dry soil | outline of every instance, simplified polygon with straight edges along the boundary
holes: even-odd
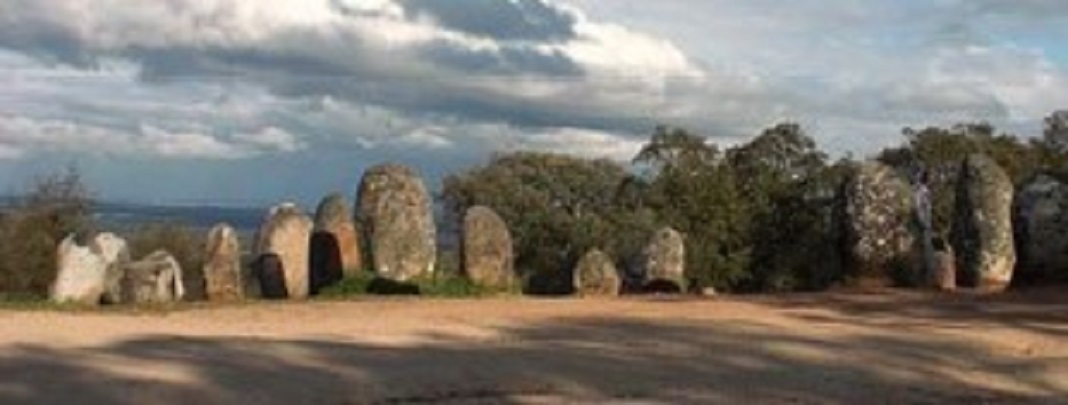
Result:
[[[170,403],[193,404],[222,403],[285,404],[308,403],[844,403],[1068,403],[1068,289],[1047,289],[990,297],[903,292],[853,293],[702,299],[639,298],[611,300],[543,300],[514,298],[479,300],[366,300],[346,302],[264,303],[187,308],[173,311],[113,311],[0,310],[0,403]]]

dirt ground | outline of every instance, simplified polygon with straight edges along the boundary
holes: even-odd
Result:
[[[170,403],[193,404],[218,403],[585,403],[931,403],[1068,403],[1068,288],[1015,293],[995,298],[901,292],[802,295],[704,299],[537,300],[516,298],[483,300],[369,300],[349,302],[261,303],[160,312],[0,311],[0,403]]]

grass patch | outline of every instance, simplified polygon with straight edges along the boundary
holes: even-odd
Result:
[[[66,307],[52,302],[45,297],[39,295],[26,293],[0,293],[0,309],[21,310],[35,310],[56,309]]]

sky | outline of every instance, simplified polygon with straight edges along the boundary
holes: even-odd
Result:
[[[659,123],[683,127],[725,146],[745,141],[776,122],[797,121],[827,151],[863,157],[902,141],[901,128],[983,120],[1020,136],[1038,136],[1045,116],[1068,105],[1068,2],[1061,0],[505,0],[0,0],[0,193],[16,192],[34,177],[74,164],[99,199],[166,204],[266,205],[289,200],[311,205],[334,190],[353,196],[364,168],[389,161],[415,166],[433,187],[443,175],[486,162],[494,151],[536,150],[628,161]]]

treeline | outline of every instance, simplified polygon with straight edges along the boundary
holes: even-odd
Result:
[[[685,234],[687,270],[691,288],[738,292],[821,290],[849,280],[841,262],[839,228],[836,222],[838,188],[860,160],[848,156],[833,161],[797,123],[782,123],[767,129],[745,144],[724,149],[698,134],[679,128],[660,126],[630,164],[545,153],[521,152],[497,155],[487,164],[445,177],[440,197],[454,225],[468,208],[479,204],[493,208],[505,219],[514,235],[517,269],[523,273],[531,292],[566,292],[570,287],[568,273],[583,254],[594,247],[609,252],[627,277],[639,279],[642,249],[655,230],[667,225]],[[961,161],[970,154],[987,154],[1007,171],[1017,188],[1039,174],[1068,179],[1068,110],[1049,115],[1042,136],[1027,139],[998,131],[988,123],[964,123],[948,127],[904,128],[902,144],[879,151],[873,158],[892,167],[909,182],[926,182],[931,189],[934,233],[944,238],[950,233],[955,184]]]

